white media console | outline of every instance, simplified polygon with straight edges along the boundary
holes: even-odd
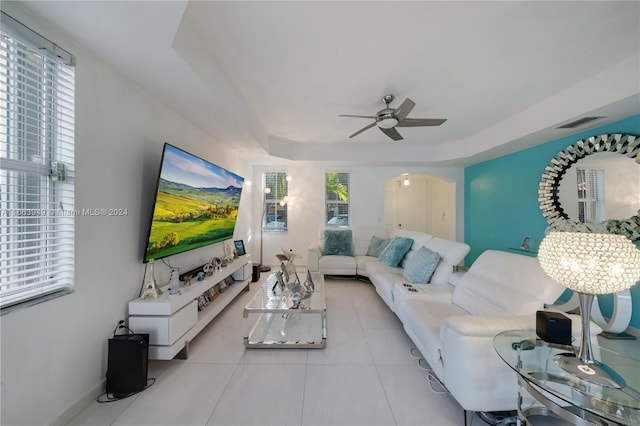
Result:
[[[171,360],[182,351],[181,357],[188,357],[188,343],[241,292],[249,286],[252,272],[251,268],[250,255],[245,255],[240,257],[201,281],[193,280],[191,284],[180,287],[180,294],[170,295],[168,286],[162,287],[163,294],[155,299],[136,299],[129,302],[129,327],[137,333],[149,333],[149,359]],[[203,310],[198,311],[198,297],[213,288],[216,296]],[[235,280],[223,293],[218,290],[218,283],[230,276]]]

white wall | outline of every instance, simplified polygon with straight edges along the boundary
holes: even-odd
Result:
[[[254,184],[243,192],[235,238],[244,239],[257,259],[259,255],[260,191],[261,173],[265,168],[249,168],[230,148],[234,141],[216,142],[182,117],[57,31],[23,13],[14,5],[12,15],[77,55],[76,80],[76,159],[75,174],[76,208],[124,208],[129,215],[120,217],[78,217],[76,221],[75,292],[70,295],[4,315],[0,319],[1,358],[0,423],[4,425],[34,425],[58,423],[91,400],[103,389],[107,362],[107,340],[112,332],[115,320],[126,316],[128,301],[138,296],[142,284],[144,269],[141,259],[163,142],[168,142],[251,179]],[[306,259],[306,247],[316,236],[324,221],[324,172],[333,168],[304,165],[279,167],[293,176],[290,188],[289,230],[286,234],[266,235],[265,261],[274,263],[274,254],[282,248],[293,248]],[[405,172],[421,172],[437,174],[457,182],[458,239],[463,240],[463,169],[446,169],[349,167],[332,170],[351,172],[352,216],[355,225],[383,224],[384,181]],[[203,263],[212,256],[223,252],[219,244],[170,258],[173,265],[186,269]],[[156,272],[160,283],[168,282],[168,270],[159,263]]]
[[[244,176],[250,171],[234,153],[218,142],[211,139],[188,121],[98,60],[88,52],[41,23],[13,11],[13,15],[76,54],[76,170],[75,174],[76,208],[125,208],[129,215],[122,217],[78,217],[76,221],[75,293],[1,316],[1,425],[37,425],[54,423],[89,396],[93,399],[104,384],[107,359],[107,340],[113,330],[115,319],[127,315],[127,302],[139,294],[143,277],[142,251],[153,198],[153,192],[163,144],[167,141]],[[222,247],[218,245],[172,258],[172,264],[186,268],[201,264]],[[249,229],[250,215],[244,195],[241,204],[239,231]],[[168,270],[158,263],[157,274],[161,282],[168,282]],[[238,231],[236,238],[247,238]]]
[[[328,171],[350,172],[350,188],[351,222],[352,226],[385,226],[384,217],[384,184],[386,180],[407,173],[424,173],[436,175],[446,178],[456,183],[456,239],[464,242],[464,172],[463,168],[375,167],[358,166],[332,167],[323,165],[305,164],[292,165],[286,161],[280,166],[253,166],[253,194],[252,199],[256,206],[260,204],[262,175],[266,171],[285,171],[293,178],[289,184],[288,232],[264,232],[263,263],[272,266],[277,264],[275,254],[285,250],[293,249],[297,252],[299,265],[306,264],[306,250],[310,243],[317,240],[319,229],[325,225],[325,216],[324,174]],[[260,259],[260,246],[259,241],[261,208],[254,208],[252,233],[257,236],[252,241],[250,247],[256,261]]]

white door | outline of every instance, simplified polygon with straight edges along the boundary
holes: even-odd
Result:
[[[455,182],[450,182],[440,177],[424,174],[411,174],[392,178],[385,183],[385,226],[389,228],[399,228],[429,233],[438,237],[455,240]]]

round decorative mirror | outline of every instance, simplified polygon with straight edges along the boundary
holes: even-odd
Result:
[[[624,235],[635,241],[640,239],[640,137],[627,134],[603,134],[581,140],[559,152],[546,167],[539,185],[539,203],[544,216],[552,227],[557,221],[585,222],[600,222],[605,224],[611,233]]]

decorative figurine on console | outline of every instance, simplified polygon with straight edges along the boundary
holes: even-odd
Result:
[[[207,277],[211,276],[216,272],[220,272],[221,270],[221,265],[222,263],[219,257],[212,257],[209,262],[205,264],[203,268]]]
[[[223,243],[223,257],[221,262],[221,266],[224,267],[228,266],[232,261],[233,263],[233,252],[231,248],[225,243]]]
[[[142,299],[153,298],[157,298],[164,293],[159,287],[156,280],[154,272],[154,261],[153,259],[148,262],[147,268],[149,268],[147,271],[147,276],[145,282],[145,287],[143,292],[141,296]]]
[[[180,287],[179,280],[179,270],[181,269],[172,266],[171,271],[169,285],[169,294],[173,295],[177,295],[181,294],[179,287]]]
[[[191,274],[184,276],[184,280],[185,286],[190,286],[192,282],[193,276],[194,275]]]

